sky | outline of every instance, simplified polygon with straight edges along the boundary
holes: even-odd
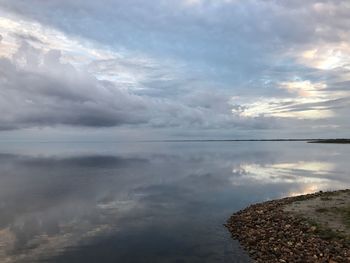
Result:
[[[0,0],[0,140],[81,140],[217,139],[268,138],[312,138],[349,137],[350,91],[350,2],[346,0],[299,0],[289,1],[267,0],[127,0],[74,0]]]

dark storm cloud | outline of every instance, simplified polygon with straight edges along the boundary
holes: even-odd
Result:
[[[141,113],[142,109],[142,104],[134,104],[132,96],[107,89],[107,93],[109,92],[113,95],[114,101],[108,100],[108,94],[97,97],[100,94],[91,94],[92,91],[102,84],[96,82],[88,85],[83,88],[89,88],[88,92],[76,94],[76,89],[73,93],[69,88],[77,88],[77,85],[84,85],[84,83],[70,83],[70,85],[64,80],[52,79],[48,78],[46,74],[44,76],[39,73],[24,73],[19,71],[8,61],[0,61],[1,73],[8,72],[14,70],[9,74],[1,74],[2,78],[2,85],[6,90],[4,95],[4,89],[1,99],[1,107],[3,114],[1,124],[1,129],[20,128],[34,126],[40,126],[60,124],[64,124],[101,127],[115,126],[128,123],[141,123],[145,121],[144,117]],[[56,92],[50,90],[52,89],[59,90]],[[132,114],[128,109],[132,108]],[[7,69],[2,68],[5,64]]]
[[[146,121],[144,110],[146,106],[142,99],[122,91],[110,83],[99,81],[88,73],[76,70],[72,65],[60,63],[60,52],[55,50],[42,54],[25,42],[14,56],[17,60],[25,60],[28,68],[19,67],[9,60],[4,58],[0,59],[1,92],[0,107],[2,112],[1,121],[1,129],[20,128],[24,127],[63,124],[99,127],[135,123],[141,123]],[[39,60],[43,60],[43,64],[38,64]]]

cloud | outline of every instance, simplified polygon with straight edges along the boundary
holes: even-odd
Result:
[[[62,124],[101,127],[115,126],[128,123],[141,123],[147,121],[143,111],[146,106],[141,97],[134,96],[113,86],[111,83],[100,81],[87,73],[76,69],[72,65],[60,63],[61,53],[57,50],[51,50],[43,54],[38,50],[23,42],[17,53],[13,56],[15,63],[3,58],[0,61],[1,91],[2,94],[0,106],[2,113],[1,128],[5,129]]]
[[[5,45],[0,45],[5,53],[0,59],[1,91],[2,95],[0,108],[4,113],[0,121],[0,130],[6,130],[65,125],[79,127],[106,127],[127,126],[163,128],[212,129],[233,129],[242,127],[269,128],[268,122],[263,124],[263,118],[247,120],[232,112],[234,105],[231,93],[220,88],[214,91],[213,86],[220,87],[220,84],[203,81],[198,75],[192,75],[183,64],[169,60],[162,61],[139,53],[132,53],[128,51],[110,51],[97,44],[83,40],[69,37],[59,31],[34,23],[2,18],[0,23],[12,26],[3,28],[6,32]]]
[[[349,2],[342,0],[329,2],[316,0],[285,2],[269,0],[231,1],[227,0],[173,1],[104,1],[103,5],[95,1],[14,1],[0,0],[0,27],[3,38],[0,45],[0,55],[13,71],[5,74],[21,75],[25,80],[6,77],[12,84],[25,86],[22,91],[6,89],[3,107],[10,114],[0,122],[2,129],[59,125],[99,127],[128,126],[142,127],[204,129],[269,129],[273,127],[293,128],[306,126],[304,120],[309,120],[310,127],[314,125],[313,121],[323,120],[323,125],[346,125],[347,104],[337,102],[350,96],[346,84],[350,76],[349,40]],[[10,109],[9,100],[14,101],[26,110]],[[286,119],[293,124],[288,127]]]
[[[221,127],[232,127],[236,124],[231,113],[229,97],[217,93],[213,95],[209,92],[195,91],[184,96],[182,94],[179,100],[170,100],[161,96],[155,96],[151,97],[138,95],[123,87],[124,81],[114,81],[100,80],[87,71],[79,70],[71,64],[62,62],[62,53],[58,50],[51,50],[44,52],[23,41],[11,59],[1,58],[0,63],[1,89],[1,99],[0,107],[3,114],[0,121],[2,130],[61,125],[96,127],[110,127],[124,125],[140,125],[158,127],[202,127],[206,128]],[[135,62],[138,66],[120,61],[111,60],[107,61],[94,61],[88,69],[94,68],[93,72],[98,75],[105,70],[104,63],[113,68],[113,72],[129,72],[132,76],[148,66]],[[126,70],[115,65],[125,65]],[[131,84],[137,85],[138,81]]]

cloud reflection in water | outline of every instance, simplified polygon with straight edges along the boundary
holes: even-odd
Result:
[[[90,153],[52,154],[25,154],[9,153],[0,155],[0,262],[94,262],[98,260],[102,262],[231,262],[247,260],[235,242],[231,241],[222,224],[232,212],[252,202],[316,190],[340,188],[350,184],[345,172],[348,165],[346,161],[348,149],[329,145],[327,151],[319,151],[320,145],[297,144],[287,152],[283,151],[282,143],[248,143],[226,144],[221,143],[175,144],[154,145],[147,151],[130,150],[108,151],[91,150]]]

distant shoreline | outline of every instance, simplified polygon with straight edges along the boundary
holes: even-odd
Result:
[[[312,140],[307,143],[326,143],[331,144],[329,143],[338,144],[348,144],[350,143],[350,139],[323,139],[319,140]]]
[[[143,142],[298,142],[317,143],[341,143],[345,144],[350,143],[350,139],[305,139],[301,138],[303,139],[194,139],[174,140],[147,140]]]
[[[154,140],[154,142],[263,142],[282,141],[303,141],[308,142],[306,141],[311,141],[314,139],[186,139],[182,140]]]
[[[350,144],[350,139],[306,139],[302,138],[300,139],[179,139],[173,140],[175,139],[171,139],[161,140],[163,139],[155,140],[140,140],[118,141],[108,141],[102,140],[104,141],[92,140],[67,140],[41,141],[42,140],[36,141],[37,140],[30,141],[22,140],[18,141],[14,140],[0,140],[0,143],[110,143],[162,143],[171,142],[175,143],[190,142],[245,142],[297,142],[316,143],[339,144]]]
[[[293,197],[284,198],[252,205],[244,209],[233,214],[227,222],[226,226],[231,233],[233,238],[239,240],[242,246],[255,261],[260,263],[267,262],[273,263],[290,262],[350,262],[350,190],[341,190],[330,192],[321,192]]]

